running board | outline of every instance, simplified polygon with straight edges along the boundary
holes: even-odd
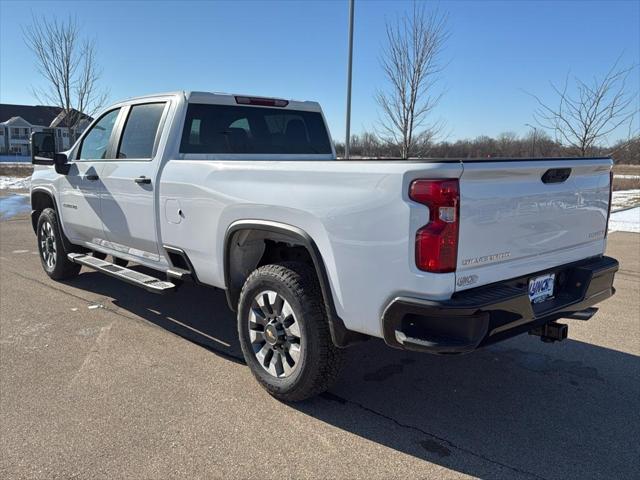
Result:
[[[160,294],[175,291],[176,285],[170,282],[160,280],[152,276],[127,268],[119,266],[104,260],[99,259],[90,255],[78,253],[69,253],[67,256],[70,261],[90,268],[115,278],[145,289],[150,292]]]

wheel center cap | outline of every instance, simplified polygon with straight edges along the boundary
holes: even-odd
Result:
[[[276,326],[271,324],[266,327],[264,332],[266,341],[271,345],[274,345],[278,343],[279,337],[279,333]]]

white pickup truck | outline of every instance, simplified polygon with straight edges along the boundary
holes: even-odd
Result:
[[[567,337],[567,326],[556,322],[560,317],[587,320],[597,311],[591,306],[611,296],[617,260],[604,256],[611,193],[610,158],[550,159],[439,159],[338,161],[320,106],[314,102],[198,92],[180,92],[135,98],[114,105],[97,117],[69,151],[56,153],[53,133],[33,133],[32,219],[44,270],[55,281],[74,277],[83,265],[156,293],[172,292],[185,280],[225,289],[230,308],[237,311],[239,339],[247,363],[257,380],[275,397],[294,402],[325,391],[338,374],[343,346],[372,337],[381,337],[389,346],[433,353],[464,353],[527,331],[549,342]],[[146,275],[128,264],[151,267],[158,275]]]

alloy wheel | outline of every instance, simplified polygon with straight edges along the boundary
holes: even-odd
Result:
[[[264,290],[254,297],[249,315],[249,334],[252,348],[255,356],[262,368],[274,377],[287,377],[294,373],[300,362],[302,348],[300,327],[295,315],[288,301],[279,294],[271,290]]]
[[[56,241],[53,227],[50,222],[46,221],[42,223],[40,231],[40,252],[46,267],[50,270],[55,269],[57,249]]]

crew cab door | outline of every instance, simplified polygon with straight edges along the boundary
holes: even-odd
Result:
[[[117,134],[115,159],[105,164],[101,174],[103,189],[101,193],[101,202],[103,226],[110,248],[121,251],[129,255],[155,261],[159,260],[156,223],[154,204],[156,187],[155,182],[159,160],[157,153],[157,146],[167,108],[169,102],[150,102],[125,106],[117,127]]]
[[[114,130],[121,109],[117,108],[107,112],[93,124],[83,137],[77,151],[72,154],[68,175],[61,175],[58,181],[58,190],[60,198],[60,214],[65,232],[71,241],[80,242],[102,243],[104,236],[101,215],[101,204],[100,195],[102,187],[100,180],[101,171],[106,161],[114,155],[112,146]]]

